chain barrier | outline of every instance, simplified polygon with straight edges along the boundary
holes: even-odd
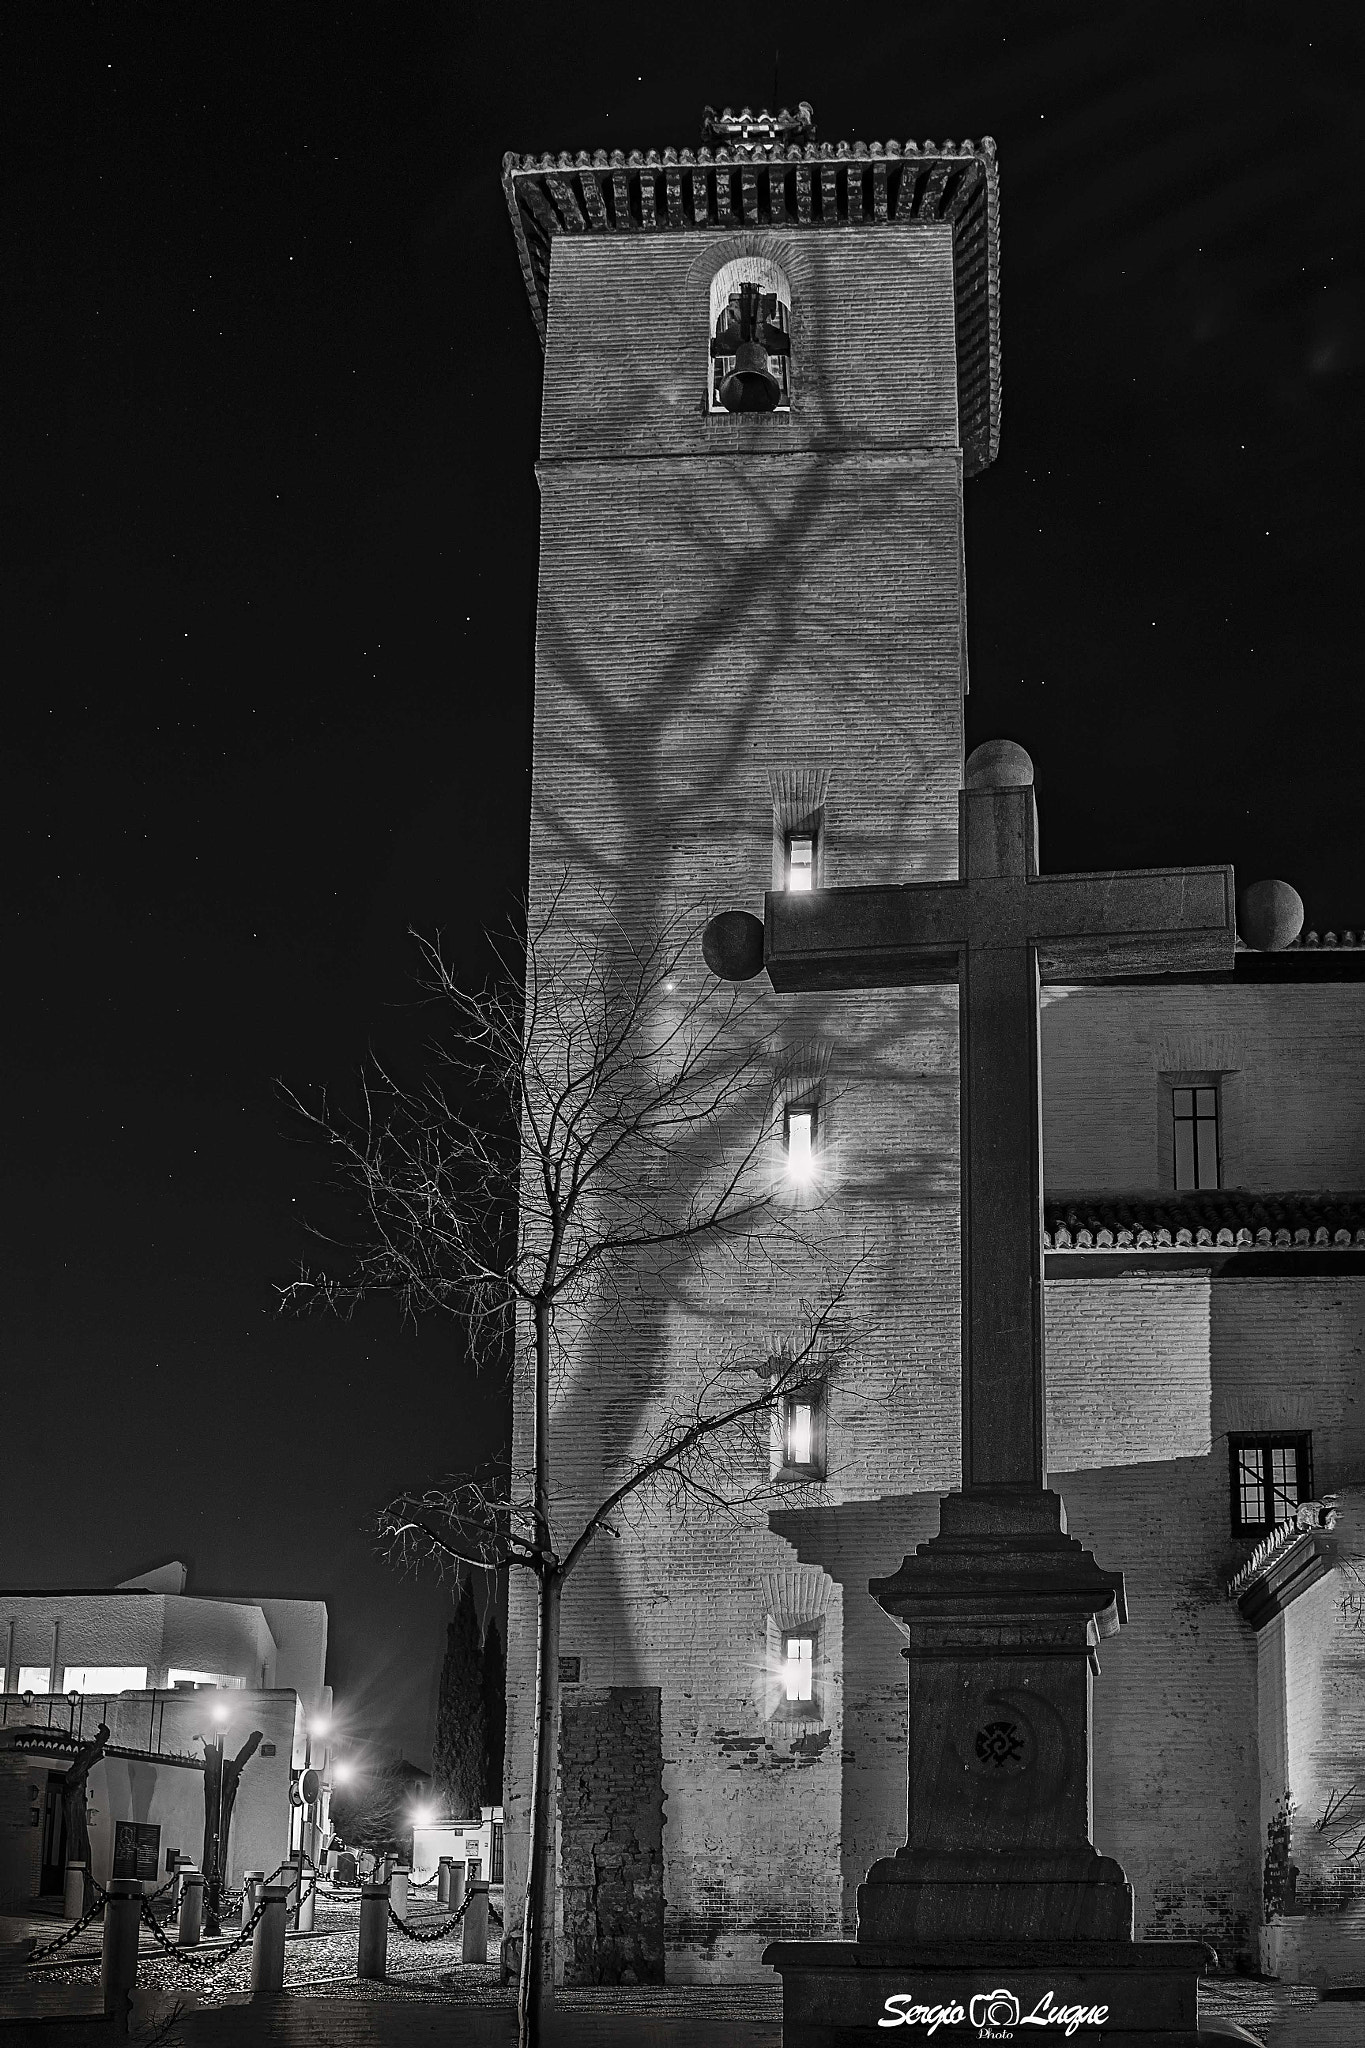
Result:
[[[400,1918],[390,1902],[388,1908],[389,1918],[393,1924],[405,1937],[418,1942],[432,1942],[445,1938],[463,1918],[469,1902],[467,1898],[459,1909],[446,1921],[431,1927],[418,1928]]]
[[[265,1910],[263,1898],[237,1936],[222,1948],[198,1952],[184,1950],[169,1941],[144,1900],[141,1915],[142,1921],[152,1933],[157,1944],[172,1962],[181,1968],[204,1971],[217,1968],[246,1945]]]
[[[27,1964],[31,1965],[55,1953],[72,1941],[103,1913],[108,1895],[91,1879],[92,1887],[102,1895],[86,1914],[54,1940],[36,1949],[25,1959]]]

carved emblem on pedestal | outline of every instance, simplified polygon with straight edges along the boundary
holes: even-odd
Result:
[[[997,1720],[985,1724],[978,1729],[975,1740],[976,1757],[984,1763],[988,1762],[998,1769],[1022,1765],[1024,1761],[1024,1736],[1018,1725],[1010,1721]]]

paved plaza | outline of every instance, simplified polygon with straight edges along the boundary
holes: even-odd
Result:
[[[433,1941],[410,1942],[391,1926],[385,1983],[357,1980],[358,1902],[353,1894],[320,1897],[315,1931],[287,1939],[284,1993],[252,1997],[249,1986],[249,1947],[212,1962],[237,1931],[228,1922],[222,1944],[203,1944],[198,1965],[176,1964],[143,1929],[134,2043],[163,2040],[165,2048],[304,2048],[455,2048],[504,2048],[515,2040],[514,1991],[500,1980],[496,1927],[485,1963],[463,1963],[459,1928]],[[549,2039],[552,2048],[627,2048],[781,2048],[781,1994],[776,1983],[758,1985],[622,1987],[561,1991]],[[100,2013],[98,1922],[46,1963],[26,1967],[14,1959],[14,1943],[52,1940],[65,1923],[51,1914],[0,1918],[0,2032],[0,2048],[57,2048],[113,2040],[113,2029]],[[1320,1995],[1313,1987],[1212,1978],[1200,1988],[1201,2021],[1233,2020],[1273,2048],[1356,2048],[1365,2034],[1365,2001]],[[410,1910],[410,1925],[440,1927],[448,1917],[422,1899]]]

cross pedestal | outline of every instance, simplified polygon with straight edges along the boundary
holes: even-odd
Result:
[[[1021,747],[998,741],[972,754],[961,795],[959,881],[767,896],[762,958],[776,991],[956,983],[959,989],[963,1280],[962,1489],[942,1499],[939,1534],[869,1590],[905,1630],[909,1671],[909,1828],[906,1846],[874,1865],[859,1892],[855,1943],[773,1943],[763,1958],[783,1975],[785,2048],[848,2048],[906,2025],[914,2038],[1035,2040],[1042,2025],[1075,2042],[1177,2044],[1197,2040],[1197,1976],[1213,1957],[1205,1944],[1134,1943],[1132,1891],[1120,1866],[1091,1844],[1091,1694],[1099,1641],[1126,1620],[1123,1582],[1067,1534],[1064,1504],[1047,1486],[1042,1237],[1040,982],[1231,970],[1235,940],[1232,870],[1220,867],[1041,877],[1032,766]],[[716,966],[742,933],[732,913],[725,932],[708,931],[707,957]]]

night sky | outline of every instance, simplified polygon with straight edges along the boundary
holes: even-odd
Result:
[[[498,178],[503,151],[696,145],[703,105],[773,102],[812,100],[823,139],[996,136],[1002,185],[1004,423],[999,462],[967,487],[971,742],[1009,734],[1036,759],[1046,868],[1217,861],[1295,882],[1317,927],[1365,926],[1360,655],[1365,20],[1358,6],[974,6],[871,9],[47,6],[3,12],[3,585],[6,976],[0,1582],[11,1587],[103,1585],[177,1555],[196,1591],[325,1597],[331,1614],[331,1676],[352,1745],[425,1760],[449,1591],[398,1579],[372,1555],[366,1520],[386,1495],[497,1444],[507,1423],[502,1389],[465,1378],[449,1331],[409,1332],[378,1311],[349,1326],[276,1320],[271,1289],[304,1250],[301,1218],[322,1213],[321,1160],[292,1139],[273,1081],[344,1083],[370,1044],[412,1073],[422,1037],[406,929],[441,930],[478,976],[525,880],[537,500],[534,479],[541,361]]]

